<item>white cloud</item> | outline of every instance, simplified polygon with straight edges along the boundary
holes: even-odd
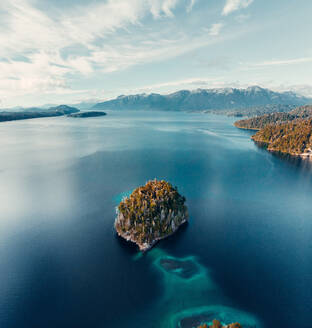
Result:
[[[226,16],[227,15],[231,13],[240,9],[246,8],[255,0],[226,0],[226,2],[222,12],[222,15]]]
[[[70,93],[79,92],[71,89],[72,82],[79,77],[87,77],[96,73],[109,73],[125,69],[138,64],[160,61],[180,55],[192,50],[221,41],[214,38],[207,38],[207,32],[212,36],[218,35],[222,27],[221,23],[213,25],[205,33],[201,32],[194,34],[167,28],[167,24],[163,24],[164,19],[170,20],[178,3],[193,5],[195,1],[188,2],[180,0],[131,0],[109,0],[104,3],[73,7],[57,15],[38,9],[33,0],[2,0],[0,4],[0,12],[5,13],[6,20],[0,20],[0,33],[1,55],[6,60],[0,61],[0,97],[10,98],[19,96],[33,94]],[[142,20],[153,21],[160,29],[143,25]],[[71,49],[77,46],[84,49],[84,53],[80,54]],[[64,50],[69,49],[64,57]]]
[[[168,17],[173,17],[173,13],[172,11],[175,7],[178,1],[179,0],[148,0],[148,1],[150,5],[150,10],[154,17],[157,18],[162,17],[160,16],[164,15]]]
[[[189,4],[186,9],[188,11],[186,12],[191,12],[193,8],[193,7],[195,4],[196,0],[190,0]]]
[[[184,87],[196,86],[197,87],[211,85],[218,79],[214,78],[188,78],[190,79],[185,79],[160,83],[154,84],[147,86],[139,88],[139,90],[149,91],[162,89],[163,88],[170,88],[172,87],[180,89]]]
[[[221,30],[224,25],[223,23],[217,23],[215,24],[214,24],[206,31],[210,34],[208,35],[214,36],[218,36]]]
[[[108,72],[128,67],[144,60],[149,56],[148,52],[155,47],[164,45],[162,41],[152,46],[143,47],[142,41],[140,45],[127,47],[127,36],[119,40],[111,37],[119,30],[125,34],[128,26],[140,26],[140,20],[150,14],[155,17],[171,17],[178,0],[109,0],[103,3],[92,4],[72,7],[69,13],[65,11],[53,17],[53,13],[48,12],[38,9],[33,0],[1,0],[0,5],[1,17],[5,17],[0,22],[0,33],[1,55],[5,60],[0,58],[0,96],[16,96],[28,93],[59,91],[69,92],[70,75],[77,74],[87,75],[93,73],[98,67],[103,71]],[[80,55],[70,51],[66,58],[61,56],[62,50],[78,44],[87,50],[88,54]],[[162,54],[161,50],[156,48],[158,54]],[[103,41],[97,42],[100,38]]]
[[[52,10],[46,10],[44,1],[41,7],[36,6],[41,2],[35,0],[0,0],[0,43],[1,47],[0,60],[0,97],[6,103],[14,104],[18,103],[17,97],[26,96],[30,99],[44,98],[46,94],[73,94],[80,93],[85,94],[85,84],[91,93],[93,86],[86,83],[91,80],[109,73],[126,69],[135,65],[160,62],[186,53],[190,51],[235,37],[245,31],[238,31],[216,38],[223,26],[223,23],[215,23],[204,31],[200,21],[181,22],[178,16],[176,22],[172,18],[182,12],[177,10],[178,6],[184,6],[186,11],[190,11],[197,0],[107,0],[103,2],[89,2],[82,5],[76,5],[60,10],[52,5]],[[78,90],[78,84],[84,89]]]
[[[281,91],[287,91],[289,90],[302,95],[308,97],[312,98],[312,85],[304,84],[300,84],[298,85],[282,86],[279,88],[283,90]]]

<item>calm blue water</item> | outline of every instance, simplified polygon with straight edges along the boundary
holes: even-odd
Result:
[[[122,327],[143,328],[189,327],[190,318],[218,316],[225,322],[236,319],[250,326],[265,327],[292,327],[309,328],[312,324],[312,168],[308,162],[282,159],[256,147],[250,139],[251,132],[235,129],[232,118],[200,114],[176,113],[110,112],[108,116],[81,120],[63,117],[3,123],[0,127],[0,279],[0,328]],[[134,247],[116,237],[113,228],[116,202],[127,192],[155,177],[171,181],[187,199],[191,222],[172,237],[160,243],[150,252],[142,257]],[[193,276],[185,278],[180,270],[169,272],[160,267],[161,260],[169,259],[191,264]]]

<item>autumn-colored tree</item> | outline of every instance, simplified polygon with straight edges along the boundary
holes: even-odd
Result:
[[[238,323],[234,323],[224,326],[223,327],[221,323],[220,322],[220,321],[215,319],[212,324],[209,328],[242,328],[242,326]],[[207,326],[206,322],[205,324],[199,326],[198,328],[208,328],[208,324]]]

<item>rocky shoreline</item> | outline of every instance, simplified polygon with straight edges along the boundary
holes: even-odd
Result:
[[[312,160],[312,149],[307,149],[307,152],[299,153],[292,152],[279,150],[274,149],[270,148],[270,143],[263,141],[259,139],[255,138],[255,135],[250,138],[259,146],[259,147],[264,148],[268,151],[272,153],[284,155],[286,156],[290,156],[295,158],[299,158]]]
[[[135,238],[129,233],[128,232],[124,233],[116,229],[118,236],[123,238],[128,241],[135,243],[138,246],[140,251],[145,252],[149,250],[154,246],[160,241],[166,238],[171,236],[178,230],[180,226],[187,222],[187,219],[186,219],[180,223],[180,225],[175,228],[176,229],[169,234],[161,237],[158,237],[151,242],[149,243],[144,243],[142,244],[137,242]]]

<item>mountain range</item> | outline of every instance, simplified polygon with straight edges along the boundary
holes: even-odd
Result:
[[[155,93],[148,94],[122,95],[114,99],[95,104],[92,108],[97,110],[101,109],[110,110],[120,109],[131,110],[156,110],[191,111],[214,110],[237,109],[242,109],[255,106],[278,105],[291,105],[298,106],[312,103],[312,98],[301,96],[293,92],[275,92],[258,86],[254,86],[243,89],[230,88],[216,89],[199,89],[191,91],[187,90],[178,91],[167,95],[163,95]]]

